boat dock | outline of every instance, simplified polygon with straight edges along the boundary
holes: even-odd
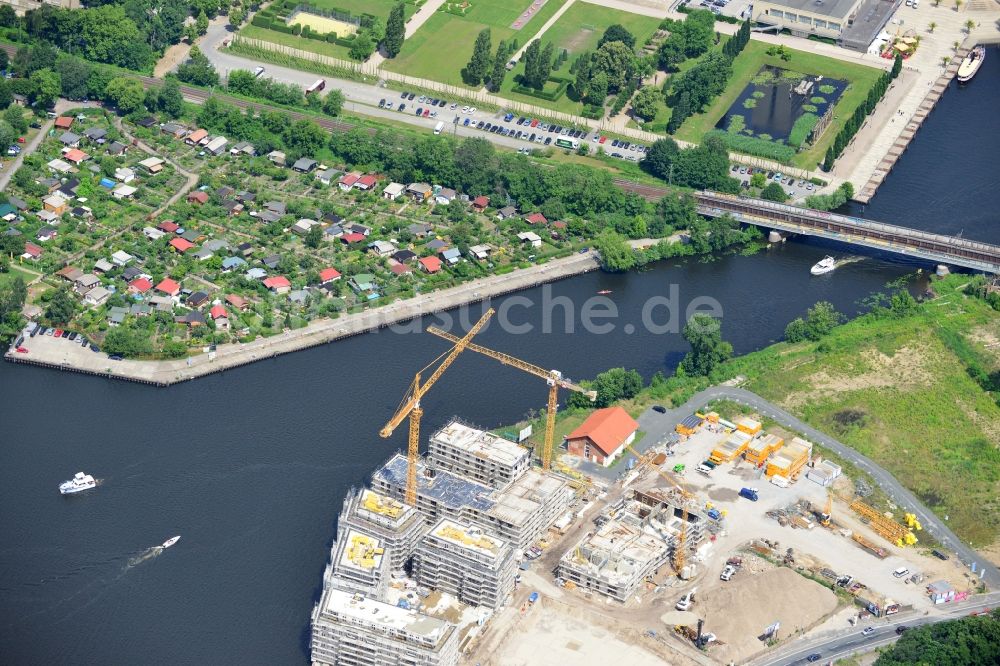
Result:
[[[12,344],[4,356],[7,361],[157,386],[168,386],[315,346],[404,323],[410,320],[531,288],[598,269],[599,263],[595,252],[580,253],[502,275],[497,275],[331,319],[323,319],[301,329],[287,330],[281,334],[244,343],[220,345],[216,349],[183,359],[169,360],[112,360],[103,352],[97,353],[65,339],[47,336],[25,337],[22,345],[28,353],[18,353]]]

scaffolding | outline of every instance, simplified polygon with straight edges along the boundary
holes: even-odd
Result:
[[[911,545],[917,541],[911,530],[907,527],[898,523],[882,514],[859,499],[856,499],[849,507],[869,522],[871,527],[881,536],[890,542],[898,546]]]

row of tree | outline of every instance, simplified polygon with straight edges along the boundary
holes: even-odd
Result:
[[[491,31],[487,28],[481,31],[477,36],[470,61],[461,72],[463,79],[468,85],[477,86],[485,84],[492,92],[498,92],[506,75],[508,60],[517,49],[516,39],[510,42],[500,41],[495,52],[492,51]]]
[[[577,99],[593,105],[603,105],[609,95],[616,94],[625,89],[634,90],[638,82],[638,76],[649,69],[649,64],[637,57],[634,50],[635,38],[628,30],[619,25],[612,25],[604,32],[596,50],[592,52],[585,52],[575,60],[570,69],[575,75],[573,90]]]
[[[703,107],[724,90],[732,73],[732,63],[749,41],[750,25],[748,19],[723,48],[721,52],[708,53],[692,68],[682,75],[671,77],[664,86],[664,94],[668,96],[672,110],[671,116],[666,128],[668,133],[674,134],[688,117],[701,111]],[[691,14],[685,24],[691,20]]]
[[[833,167],[835,161],[849,144],[857,132],[864,123],[865,119],[875,108],[901,71],[903,62],[902,57],[897,54],[891,70],[882,74],[872,87],[864,103],[860,104],[835,137],[833,144],[828,148],[823,165],[824,170],[829,172]]]
[[[673,139],[668,137],[655,141],[650,147],[640,165],[647,173],[667,181],[671,184],[700,189],[709,189],[729,193],[739,193],[739,181],[729,176],[729,153],[723,141],[716,136],[708,136],[701,144],[689,148],[681,149]]]

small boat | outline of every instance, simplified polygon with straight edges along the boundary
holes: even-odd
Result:
[[[164,542],[161,547],[165,549],[170,547],[178,542],[181,537],[179,535],[171,538]]]
[[[966,83],[973,78],[980,68],[985,57],[985,47],[979,44],[969,52],[960,65],[957,74],[957,80],[961,83]]]
[[[827,256],[811,267],[811,275],[822,275],[833,271],[836,267],[836,262],[834,258],[830,256]]]
[[[90,475],[83,472],[77,472],[73,478],[60,484],[59,489],[62,495],[77,493],[96,487],[97,483],[95,479]]]
[[[601,290],[596,293],[599,295],[608,295],[612,293],[612,291],[610,290]]]

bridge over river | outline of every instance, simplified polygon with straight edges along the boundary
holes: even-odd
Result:
[[[950,266],[957,266],[988,273],[1000,274],[1000,246],[958,237],[936,234],[839,214],[814,210],[753,198],[704,191],[695,193],[700,214],[711,217],[729,214],[741,222],[784,232],[821,237],[846,243],[899,254]],[[617,184],[622,188],[655,200],[667,194],[666,189],[619,180]]]

